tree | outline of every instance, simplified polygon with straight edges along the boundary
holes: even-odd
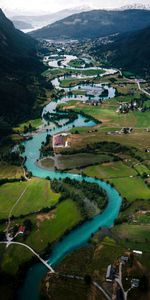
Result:
[[[0,241],[6,240],[5,239],[5,233],[1,231],[0,232]]]
[[[92,279],[90,275],[87,274],[84,276],[84,280],[87,285],[90,285],[92,283]]]
[[[141,277],[139,285],[140,290],[144,292],[148,291],[149,287],[149,282],[148,278],[145,274]]]
[[[33,225],[32,224],[31,220],[29,219],[25,219],[23,223],[23,224],[26,228],[27,231],[31,231]]]

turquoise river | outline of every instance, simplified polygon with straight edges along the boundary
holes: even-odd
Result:
[[[49,257],[48,262],[50,264],[55,268],[55,265],[59,263],[66,255],[75,249],[86,244],[90,238],[91,234],[97,232],[100,227],[113,227],[114,221],[118,216],[122,200],[118,192],[112,187],[108,184],[100,180],[94,178],[88,177],[83,177],[87,182],[97,183],[101,187],[107,192],[108,200],[108,204],[104,211],[100,214],[96,216],[92,219],[84,223],[72,231],[62,239],[54,244],[52,252]],[[74,174],[63,172],[56,172],[41,168],[37,165],[37,161],[39,158],[41,143],[45,141],[48,129],[44,126],[37,133],[33,134],[33,138],[29,140],[24,143],[25,147],[25,151],[24,155],[27,157],[26,164],[27,169],[32,172],[34,176],[42,178],[46,178],[48,175],[52,179],[62,179],[68,177],[74,179],[78,181],[82,181],[84,179],[81,175]],[[19,292],[19,300],[39,300],[39,295],[40,283],[47,270],[42,264],[38,263],[33,266],[29,269],[25,278],[24,283],[22,287]],[[85,116],[78,115],[78,118],[74,122],[67,125],[63,124],[62,127],[52,127],[50,134],[53,135],[59,132],[67,131],[74,127],[94,126],[95,124],[93,120],[87,120]],[[54,112],[57,105],[57,103],[52,102],[44,108],[44,112]],[[58,100],[58,103],[62,103],[71,100],[65,97]],[[114,95],[112,92],[112,99]]]

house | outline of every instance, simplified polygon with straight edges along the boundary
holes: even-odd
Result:
[[[133,250],[133,253],[138,256],[140,256],[144,253],[141,251],[137,250]]]
[[[126,134],[130,134],[133,130],[133,128],[122,128],[121,131],[121,133]]]
[[[53,139],[53,143],[54,147],[61,147],[62,146],[63,147],[64,146],[63,137],[60,135],[56,135],[58,136],[54,136]]]
[[[127,256],[121,256],[120,261],[123,263],[127,263],[129,259],[129,257]]]
[[[24,234],[25,230],[26,230],[25,226],[23,226],[21,225],[18,230],[18,233],[23,234]]]
[[[139,286],[140,280],[138,279],[133,278],[131,281],[131,284],[132,288],[138,288]]]
[[[71,134],[66,133],[63,133],[55,135],[53,137],[53,148],[69,147],[70,145],[68,138],[68,136]]]
[[[106,277],[106,281],[108,282],[112,282],[115,278],[115,268],[111,265],[110,264],[107,268]]]

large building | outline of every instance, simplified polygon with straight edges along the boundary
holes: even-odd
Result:
[[[53,137],[53,148],[69,147],[68,136],[70,135],[67,133],[63,133],[55,135]]]

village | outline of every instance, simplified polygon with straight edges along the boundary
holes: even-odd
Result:
[[[106,283],[107,283],[105,288],[111,292],[112,296],[111,300],[127,300],[128,298],[128,293],[132,294],[132,289],[139,288],[142,283],[143,285],[143,280],[145,285],[144,286],[146,290],[147,280],[146,274],[143,273],[143,269],[141,264],[139,260],[143,253],[143,252],[138,250],[134,250],[132,251],[128,250],[111,265],[108,265],[106,272]]]

